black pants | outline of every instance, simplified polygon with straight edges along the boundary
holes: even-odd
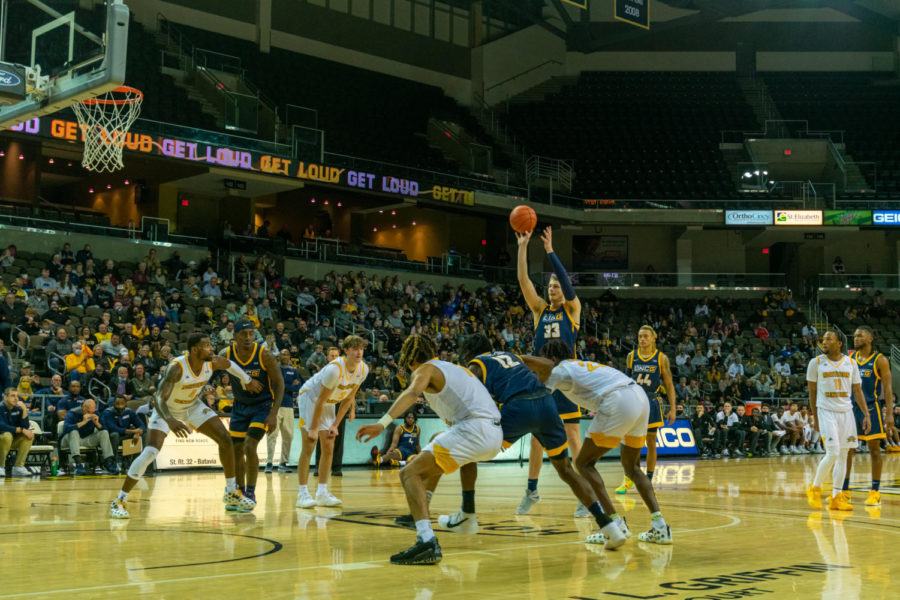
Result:
[[[342,471],[342,461],[345,427],[347,419],[343,418],[338,427],[338,434],[334,442],[334,447],[331,471],[333,474]],[[318,472],[320,459],[321,447],[320,443],[317,442],[316,449],[316,472]],[[324,433],[320,431],[320,436]]]
[[[751,431],[746,432],[747,440],[747,448],[748,452],[754,453],[758,453],[760,451],[757,447],[760,437],[761,432],[759,429],[755,432]]]

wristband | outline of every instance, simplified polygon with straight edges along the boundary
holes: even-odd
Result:
[[[391,423],[393,422],[394,418],[389,415],[391,414],[387,413],[381,417],[378,422],[378,424],[385,428]]]

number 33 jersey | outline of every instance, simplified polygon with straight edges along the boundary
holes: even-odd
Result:
[[[575,357],[575,346],[578,333],[579,325],[573,321],[564,305],[555,310],[546,304],[539,317],[535,327],[534,348],[535,354],[538,354],[545,343],[551,340],[560,340],[571,348]]]

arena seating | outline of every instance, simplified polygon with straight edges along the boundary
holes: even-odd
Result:
[[[857,162],[878,162],[877,194],[842,194],[845,199],[900,200],[900,117],[896,108],[900,103],[900,85],[895,77],[879,76],[868,73],[835,73],[829,72],[807,73],[765,73],[765,80],[783,119],[808,120],[810,130],[843,130],[847,153]],[[876,181],[867,181],[874,188]]]
[[[757,126],[751,109],[744,100],[735,75],[727,73],[615,72],[584,72],[576,83],[538,103],[512,104],[508,124],[530,153],[575,159],[576,180],[574,194],[589,198],[642,199],[723,199],[739,198],[718,147],[721,130],[751,130]]]

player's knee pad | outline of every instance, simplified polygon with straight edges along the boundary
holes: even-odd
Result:
[[[247,433],[247,437],[257,442],[258,443],[266,433],[266,431],[264,428],[256,427],[250,427]]]
[[[152,446],[148,446],[143,449],[141,453],[131,464],[128,470],[128,476],[134,479],[140,479],[143,475],[149,465],[156,459],[159,454],[159,450]]]

